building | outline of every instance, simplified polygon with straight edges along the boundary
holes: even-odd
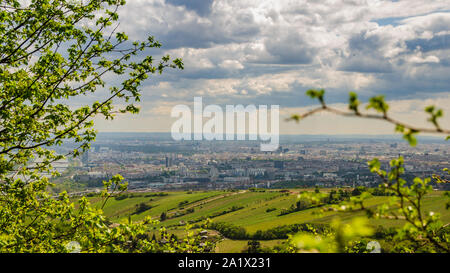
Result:
[[[284,168],[284,161],[274,161],[274,168],[279,168],[277,169],[283,170]]]
[[[173,164],[172,156],[168,157],[170,156],[166,156],[165,159],[165,164],[166,168],[168,168],[172,166]]]
[[[89,164],[89,151],[85,151],[82,155],[82,156],[81,160],[83,165],[85,165],[85,166]]]

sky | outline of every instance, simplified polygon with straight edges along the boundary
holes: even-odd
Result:
[[[161,75],[152,76],[142,87],[141,112],[137,115],[122,115],[111,121],[96,120],[96,128],[101,132],[169,132],[175,119],[170,116],[171,108],[179,104],[193,105],[194,97],[201,96],[205,105],[214,104],[222,106],[229,104],[280,105],[280,134],[393,134],[393,126],[385,123],[321,114],[297,123],[283,121],[292,114],[300,114],[316,106],[316,102],[305,96],[305,91],[311,88],[322,88],[326,90],[326,101],[332,106],[345,109],[349,90],[358,93],[361,100],[366,101],[373,95],[384,95],[391,105],[391,116],[416,125],[428,127],[423,109],[429,104],[443,109],[446,117],[440,121],[443,127],[450,127],[450,1],[429,1],[409,0],[402,1],[362,0],[323,1],[203,0],[128,0],[126,5],[119,11],[120,19],[119,30],[126,31],[130,39],[141,40],[150,34],[162,43],[162,49],[147,52],[157,57],[167,54],[175,58],[182,58],[185,65],[185,70],[167,70]]]

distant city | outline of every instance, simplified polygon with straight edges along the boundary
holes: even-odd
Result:
[[[137,191],[160,190],[199,190],[222,189],[316,187],[354,187],[358,186],[375,187],[381,182],[376,175],[370,173],[366,162],[376,157],[382,162],[384,169],[389,169],[389,161],[401,155],[405,160],[406,180],[418,177],[430,177],[434,174],[443,175],[442,169],[449,167],[450,144],[443,139],[428,137],[420,137],[418,147],[412,147],[399,136],[322,136],[288,135],[280,136],[280,148],[273,152],[261,152],[259,148],[260,141],[173,141],[168,133],[100,133],[88,152],[77,158],[68,158],[68,162],[57,162],[56,167],[62,175],[57,181],[69,180],[85,185],[87,190],[101,187],[103,181],[116,174],[120,174],[128,181],[130,190]],[[67,144],[56,151],[65,153],[76,146]],[[444,189],[445,185],[434,184],[435,189]]]

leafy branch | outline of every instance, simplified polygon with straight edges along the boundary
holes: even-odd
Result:
[[[328,112],[346,117],[355,117],[369,119],[382,120],[395,125],[395,131],[403,134],[403,138],[408,141],[410,145],[415,146],[417,142],[415,135],[421,132],[426,133],[443,134],[448,135],[446,139],[450,139],[450,129],[443,129],[438,122],[438,119],[442,117],[443,113],[442,109],[436,109],[435,106],[429,106],[425,108],[425,112],[430,116],[428,120],[432,124],[434,128],[429,128],[417,127],[397,120],[388,115],[389,106],[382,95],[376,96],[370,98],[366,109],[373,109],[379,114],[362,113],[360,110],[361,103],[356,93],[350,91],[348,107],[349,111],[345,111],[331,107],[327,105],[324,98],[325,94],[325,90],[323,89],[319,90],[311,89],[306,92],[306,95],[319,101],[321,105],[301,115],[296,114],[291,116],[288,120],[293,120],[297,122],[317,113],[322,112]]]
[[[339,211],[365,211],[369,218],[380,218],[405,221],[404,227],[395,229],[394,241],[398,243],[407,240],[416,244],[413,250],[423,247],[433,247],[431,251],[450,252],[450,237],[448,233],[448,224],[441,223],[440,214],[430,211],[424,211],[423,204],[425,196],[434,190],[431,185],[432,177],[436,183],[449,183],[448,179],[436,174],[431,177],[425,178],[416,177],[411,181],[406,181],[403,177],[405,172],[403,156],[390,161],[390,171],[381,169],[381,162],[376,158],[367,162],[369,169],[381,179],[379,190],[389,196],[391,201],[378,206],[375,210],[364,205],[366,200],[372,196],[366,191],[345,201],[329,206],[324,206],[319,214],[328,210]],[[361,103],[355,93],[351,92],[349,98],[348,111],[344,111],[330,107],[326,104],[324,99],[325,91],[312,89],[305,92],[308,96],[319,101],[321,106],[316,108],[301,115],[292,115],[289,120],[299,121],[313,114],[324,111],[347,117],[357,117],[361,118],[383,120],[396,125],[396,131],[402,133],[404,138],[413,147],[417,142],[415,135],[421,132],[450,135],[450,130],[442,128],[438,121],[443,115],[443,111],[433,106],[426,107],[425,111],[429,116],[428,120],[434,128],[422,128],[410,125],[394,119],[389,116],[389,106],[385,101],[383,96],[375,96],[369,99],[366,109],[374,109],[378,114],[361,113],[360,108]],[[342,225],[335,225],[334,233],[321,237],[321,240],[313,239],[308,235],[300,234],[291,240],[294,244],[293,251],[310,248],[323,251],[346,251],[352,244],[351,240],[357,239],[354,235],[365,231],[367,236],[371,234],[365,225],[350,223],[342,230]],[[321,192],[310,192],[301,196],[315,203],[322,203]],[[333,244],[338,247],[333,249],[324,247],[324,243]],[[341,234],[344,229],[348,231],[347,239]],[[396,246],[401,251],[412,251],[407,247],[401,250],[401,246]],[[443,172],[450,176],[449,168],[444,168]],[[450,199],[450,193],[446,191],[443,195]],[[450,200],[446,204],[446,209],[450,209]]]

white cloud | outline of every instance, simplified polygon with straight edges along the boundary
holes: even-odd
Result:
[[[427,57],[421,56],[424,54],[419,54],[416,56],[411,56],[411,58],[409,60],[410,62],[415,63],[439,63],[439,58],[433,55],[425,56]]]
[[[144,88],[143,103],[164,105],[179,100],[189,101],[195,96],[201,95],[213,103],[230,103],[244,101],[256,104],[270,102],[286,108],[308,105],[309,101],[302,95],[307,88],[327,88],[327,97],[333,102],[342,102],[346,100],[348,91],[355,91],[365,98],[372,95],[382,93],[390,100],[403,101],[407,98],[418,100],[432,95],[450,92],[450,81],[448,77],[450,64],[450,17],[448,0],[425,1],[419,0],[386,1],[346,0],[309,1],[287,0],[272,1],[252,0],[216,0],[199,7],[201,1],[185,2],[173,0],[168,4],[163,0],[132,0],[121,12],[121,28],[130,33],[133,39],[142,39],[148,34],[152,34],[163,43],[163,51],[175,57],[183,58],[185,70],[176,72],[168,71]],[[339,128],[351,130],[351,125],[340,124]]]
[[[244,68],[244,67],[239,61],[235,60],[225,60],[218,65],[221,67],[227,69],[233,69],[240,70]]]

